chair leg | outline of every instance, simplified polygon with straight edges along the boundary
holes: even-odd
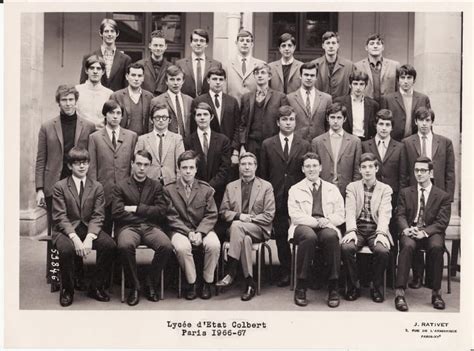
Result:
[[[290,290],[292,291],[296,289],[297,275],[296,269],[298,268],[296,267],[297,259],[298,247],[293,242],[292,252],[293,250],[292,259],[292,265],[291,274],[292,272],[290,279],[291,279],[291,283]]]
[[[125,279],[124,268],[122,264],[121,271],[121,302],[124,303],[125,301]]]
[[[160,280],[160,300],[164,300],[164,267],[161,271]]]
[[[272,271],[273,267],[272,266],[272,254],[271,247],[266,243],[262,243],[263,247],[268,251],[269,265],[269,274],[270,284],[271,286],[273,282],[272,279]],[[263,258],[265,259],[265,253]]]
[[[179,267],[178,272],[178,298],[181,298],[182,296],[182,290],[181,292],[182,286],[182,280],[181,273],[182,275],[181,268],[182,267]]]
[[[260,295],[261,281],[261,253],[262,249],[260,245],[260,248],[256,250],[257,276],[257,295]]]
[[[449,252],[445,246],[445,252],[447,256],[447,270],[448,275],[447,279],[448,279],[447,283],[448,287],[448,294],[451,294],[451,256]]]
[[[219,264],[219,260],[217,260],[217,263],[214,275],[214,283],[217,282],[219,279],[219,278],[218,274],[220,269]],[[214,285],[215,287],[215,295],[218,296],[219,294],[219,288],[215,286],[215,283]]]

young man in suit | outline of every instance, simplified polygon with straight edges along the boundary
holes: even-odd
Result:
[[[186,292],[185,299],[192,300],[197,297],[196,286],[197,282],[196,271],[193,255],[192,248],[202,247],[204,252],[203,282],[200,294],[202,299],[208,299],[212,297],[210,287],[214,280],[214,274],[220,254],[220,242],[216,234],[213,230],[218,217],[218,212],[214,198],[214,191],[208,183],[195,178],[198,168],[198,160],[199,156],[194,150],[188,150],[178,157],[178,167],[180,171],[181,177],[165,187],[165,194],[170,204],[168,208],[168,222],[171,233],[171,241],[174,248],[181,268],[184,272],[189,286]]]
[[[311,150],[311,146],[309,142],[295,135],[296,117],[292,106],[281,106],[278,112],[276,123],[280,131],[278,135],[268,138],[263,141],[260,161],[260,173],[262,178],[268,181],[272,184],[274,191],[276,206],[276,212],[273,224],[278,253],[278,257],[280,262],[280,279],[276,285],[280,287],[288,286],[290,283],[290,264],[291,256],[290,247],[288,241],[288,192],[290,187],[304,178],[302,170],[302,156]]]
[[[214,117],[212,109],[208,104],[201,102],[195,108],[193,113],[198,129],[184,140],[185,150],[194,150],[200,156],[197,165],[197,171],[196,178],[208,182],[211,187],[215,190],[215,199],[218,206],[220,206],[225,188],[229,176],[231,159],[231,145],[229,139],[223,134],[212,131],[210,127],[210,123]]]
[[[115,100],[109,100],[104,104],[102,112],[106,119],[105,127],[90,136],[89,141],[90,165],[88,175],[91,179],[99,181],[104,186],[105,202],[105,216],[103,230],[111,236],[113,223],[112,218],[112,191],[115,184],[122,179],[129,177],[131,163],[137,138],[137,133],[120,127],[123,109]]]
[[[421,107],[429,108],[431,107],[429,97],[413,89],[416,79],[417,73],[414,67],[406,63],[397,69],[397,78],[399,89],[398,91],[383,96],[381,100],[381,108],[388,109],[392,111],[394,119],[393,120],[394,123],[392,133],[392,138],[399,141],[417,132],[417,127],[413,118],[416,110]]]
[[[400,311],[408,311],[408,305],[405,298],[405,292],[413,256],[417,249],[422,248],[426,250],[428,271],[431,278],[432,297],[431,301],[434,309],[445,309],[445,303],[441,296],[441,284],[443,268],[443,257],[445,241],[445,233],[450,221],[451,209],[450,194],[432,184],[431,179],[433,175],[433,164],[429,157],[423,156],[416,159],[413,169],[417,184],[401,190],[396,215],[400,233],[400,252],[398,258],[398,265],[395,296],[395,308]]]
[[[85,62],[90,56],[95,55],[103,58],[105,62],[105,73],[102,77],[102,85],[114,91],[116,91],[125,87],[127,83],[125,79],[126,69],[131,62],[131,58],[116,48],[116,40],[119,35],[118,24],[112,19],[105,18],[101,22],[99,34],[102,39],[102,43],[99,49],[83,57],[80,79],[81,84],[87,80],[87,76],[85,66]]]
[[[346,191],[346,186],[351,182],[361,179],[359,168],[359,164],[361,153],[361,142],[359,138],[347,133],[343,130],[342,126],[347,116],[347,110],[345,106],[340,103],[332,103],[327,110],[327,119],[329,126],[329,131],[313,139],[312,144],[312,150],[319,155],[321,162],[321,178],[336,185],[340,190],[341,194],[345,195]]]
[[[164,104],[168,105],[171,116],[171,121],[169,126],[169,130],[180,135],[184,138],[190,134],[190,121],[192,98],[189,96],[181,92],[184,81],[184,74],[181,68],[174,65],[167,67],[166,74],[166,84],[168,88],[166,92],[152,99],[150,106],[151,110],[156,104]]]
[[[207,31],[203,29],[194,29],[190,36],[190,46],[192,50],[191,57],[180,59],[175,64],[183,70],[185,77],[184,83],[182,89],[183,93],[194,98],[209,91],[209,86],[205,78],[208,72],[212,68],[222,68],[222,64],[218,61],[206,56],[205,51],[209,43],[209,35]]]
[[[287,104],[286,94],[270,89],[268,84],[271,78],[271,70],[267,63],[263,63],[256,66],[253,72],[257,86],[257,90],[243,94],[241,104],[242,112],[240,132],[240,144],[244,146],[245,150],[254,154],[259,160],[261,145],[263,140],[278,133],[278,128],[275,122],[275,117],[278,113],[280,107]]]
[[[393,243],[389,229],[389,225],[392,212],[392,190],[390,186],[381,182],[376,179],[376,174],[378,170],[378,161],[375,155],[371,153],[365,153],[361,155],[359,168],[362,176],[362,180],[350,183],[347,187],[346,192],[345,212],[346,232],[341,241],[341,252],[344,264],[347,268],[350,282],[345,298],[349,301],[355,301],[360,295],[360,285],[356,254],[366,244],[373,253],[373,286],[371,290],[372,300],[377,303],[383,302],[385,297],[382,293],[384,281],[383,277],[389,261],[390,247]]]
[[[235,98],[241,104],[241,97],[248,92],[256,89],[256,83],[254,75],[252,73],[256,66],[264,62],[264,61],[257,59],[252,56],[252,49],[254,45],[254,37],[252,33],[246,30],[240,30],[237,35],[236,42],[238,52],[237,56],[231,59],[229,65],[225,69],[228,75],[227,86],[227,93]]]
[[[56,248],[59,252],[59,259],[62,287],[60,294],[60,304],[64,307],[73,304],[74,288],[75,257],[86,257],[93,249],[97,249],[97,260],[95,273],[88,294],[92,298],[102,302],[108,302],[110,298],[105,291],[104,287],[109,276],[115,253],[116,245],[109,235],[101,230],[104,218],[104,192],[101,184],[86,177],[89,166],[89,154],[86,149],[79,147],[73,147],[68,153],[68,161],[67,165],[72,174],[56,183],[53,190],[53,209],[52,213],[54,226],[53,233],[53,241]]]
[[[102,57],[95,55],[91,55],[85,62],[85,68],[87,76],[87,80],[82,84],[75,85],[75,87],[79,94],[79,98],[77,101],[77,114],[81,117],[88,120],[96,125],[96,128],[102,128],[104,125],[104,119],[102,113],[101,113],[103,105],[109,99],[113,92],[113,91],[103,86],[101,82],[101,78],[105,73],[105,62]]]
[[[231,223],[229,228],[230,244],[228,254],[228,272],[225,277],[216,283],[216,287],[223,287],[230,286],[236,277],[238,264],[240,259],[244,277],[246,281],[246,288],[241,297],[241,301],[249,301],[255,296],[256,290],[253,275],[252,243],[263,242],[270,239],[272,224],[275,213],[275,200],[272,185],[268,182],[255,176],[257,167],[257,159],[255,155],[249,152],[245,152],[239,158],[240,179],[233,181],[227,185],[223,201],[220,208],[220,215],[224,221]]]
[[[321,91],[331,95],[332,99],[349,94],[349,76],[353,70],[353,63],[350,61],[340,56],[338,52],[340,44],[339,43],[339,34],[330,31],[323,33],[322,40],[322,47],[324,50],[324,55],[319,58],[312,61],[314,63],[318,66],[318,74],[316,82],[316,88]]]
[[[306,178],[290,187],[288,198],[288,210],[291,221],[288,238],[293,239],[298,246],[298,253],[296,265],[296,272],[297,282],[294,295],[294,301],[296,305],[304,307],[308,304],[306,292],[310,275],[311,264],[315,257],[316,245],[321,248],[323,257],[328,267],[329,277],[327,305],[332,308],[339,306],[340,300],[338,290],[338,283],[340,271],[340,247],[339,242],[341,235],[337,227],[344,223],[344,201],[338,188],[332,184],[323,180],[319,176],[322,164],[318,155],[309,151],[303,157],[303,163],[302,170]]]
[[[138,63],[132,63],[127,68],[126,78],[128,82],[128,87],[117,91],[111,95],[111,100],[117,101],[123,108],[123,113],[121,123],[121,127],[134,131],[139,136],[148,132],[149,124],[150,122],[149,117],[151,100],[153,99],[153,94],[141,88],[144,78],[144,66]]]
[[[368,81],[368,75],[363,72],[356,71],[349,74],[350,94],[348,95],[339,97],[333,100],[341,103],[347,108],[347,119],[343,126],[344,130],[353,135],[357,136],[363,141],[367,140],[375,136],[375,116],[379,108],[379,104],[374,100],[369,97],[365,96],[364,92]]]
[[[123,179],[115,185],[113,192],[112,213],[116,228],[117,246],[123,266],[127,274],[131,279],[132,288],[127,299],[128,305],[133,306],[139,303],[140,293],[140,283],[138,277],[136,261],[136,248],[141,244],[146,245],[155,252],[146,280],[146,293],[147,299],[153,302],[158,302],[160,297],[157,292],[161,273],[173,251],[173,247],[167,235],[163,232],[162,225],[166,220],[168,204],[163,194],[163,189],[161,183],[147,177],[147,171],[152,162],[152,155],[147,150],[139,150],[132,156],[131,165],[131,176]]]
[[[305,63],[300,66],[301,88],[287,95],[288,102],[295,111],[296,115],[296,134],[306,140],[311,142],[313,138],[322,134],[325,132],[325,128],[326,108],[332,103],[332,99],[330,95],[322,92],[315,88],[318,71],[317,66],[313,62]]]
[[[366,90],[366,95],[380,103],[381,96],[391,93],[396,92],[396,70],[399,65],[399,62],[383,57],[384,45],[384,40],[382,36],[376,33],[369,36],[366,41],[365,49],[368,53],[368,57],[354,64],[356,70],[366,73],[369,77],[369,81]]]
[[[300,88],[301,81],[300,72],[300,68],[303,62],[295,59],[294,54],[296,47],[296,40],[294,36],[288,33],[283,33],[278,39],[278,45],[281,56],[279,60],[269,63],[271,69],[271,73],[270,87],[275,90],[283,93],[288,94],[297,90]]]
[[[142,86],[143,89],[149,91],[155,96],[158,96],[167,91],[166,78],[166,69],[173,64],[163,56],[167,49],[167,44],[163,32],[160,30],[155,30],[150,35],[150,42],[148,47],[151,53],[150,57],[138,61],[136,62],[144,67],[144,80]]]
[[[154,105],[150,113],[153,125],[153,129],[150,133],[140,136],[135,147],[135,152],[142,150],[148,151],[152,156],[152,161],[150,166],[148,167],[147,176],[152,179],[157,180],[163,185],[168,184],[176,180],[178,171],[177,166],[177,160],[180,154],[184,152],[184,146],[182,137],[178,134],[169,131],[168,128],[170,121],[170,113],[167,105],[163,104]]]

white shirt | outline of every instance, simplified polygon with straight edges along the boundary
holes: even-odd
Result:
[[[105,129],[106,131],[111,141],[112,141],[112,136],[113,138],[112,132],[113,130],[107,125],[106,124]],[[115,130],[115,137],[117,144],[118,142],[120,131],[120,126],[118,126]]]
[[[383,140],[377,135],[375,137],[375,142],[380,155],[382,160],[385,158],[381,156],[385,156],[387,149],[388,151],[388,146],[390,142],[390,136]],[[379,144],[380,141],[383,141],[383,145],[382,143]],[[384,151],[381,150],[384,149]]]
[[[417,191],[418,195],[417,198],[418,198],[417,205],[416,218],[415,216],[414,222],[415,224],[418,220],[418,216],[420,208],[421,194],[421,187],[418,183],[417,187]],[[428,200],[428,198],[432,188],[432,184],[430,181],[430,183],[427,187],[423,188],[425,189],[424,194],[425,212],[426,210],[426,204]]]
[[[211,90],[209,90],[209,93],[212,101],[216,110],[217,116],[216,116],[220,126],[221,124],[222,114],[223,96],[223,95],[222,91],[218,93],[216,93]],[[216,94],[218,95],[219,107],[219,109],[215,104]]]
[[[284,61],[282,57],[281,59],[281,63],[283,66],[292,64],[294,61],[294,57],[291,57],[289,61],[287,62]]]
[[[199,57],[201,60],[200,59],[201,67],[201,79],[204,80],[205,66],[206,58],[204,54],[202,56],[198,56],[193,52],[191,55],[193,71],[194,79],[197,85],[198,80],[197,77],[197,60],[195,60]],[[203,83],[203,82],[204,81],[200,82]]]
[[[313,183],[315,183],[311,181],[307,178],[305,178],[306,183],[308,187],[311,192],[313,191]],[[317,186],[318,190],[321,185],[321,178],[317,178],[319,179],[315,182],[317,184],[316,188]]]
[[[283,135],[280,131],[279,136],[282,147],[283,152],[284,150],[286,141],[283,139],[288,138],[288,154],[290,153],[291,149],[292,142],[294,137],[294,133],[290,134],[292,135],[287,136]]]
[[[315,94],[315,88],[312,88],[309,92],[311,110],[312,112],[314,108]],[[304,106],[306,106],[307,91],[305,88],[301,87],[300,90],[300,94],[302,98]]]
[[[168,89],[167,93],[168,93],[171,99],[171,102],[173,106],[173,108],[177,116],[176,97],[177,96],[178,97],[178,101],[180,105],[181,110],[183,119],[183,124],[184,128],[186,127],[185,124],[185,120],[184,116],[185,114],[183,102],[182,95],[181,93],[176,94],[172,92],[172,91]],[[182,132],[178,130],[178,133]]]
[[[432,159],[432,147],[433,135],[430,131],[430,133],[426,135],[426,156]],[[420,143],[420,156],[421,154],[423,149],[422,146],[423,142],[422,140],[423,136],[422,134],[418,132],[418,135]]]
[[[207,136],[208,147],[210,146],[211,130],[209,126],[206,131],[205,129],[204,131],[199,128],[197,128],[197,134],[200,141],[201,147],[204,151],[204,138],[203,133],[205,132],[207,133],[206,138]]]
[[[85,188],[86,178],[86,176],[81,179],[76,177],[77,176],[72,175],[72,178],[76,187],[77,193],[79,196],[80,192],[80,183],[82,180],[83,184],[84,188]]]
[[[353,96],[351,94],[352,108],[352,115],[353,121],[352,134],[359,137],[364,137],[365,135],[364,124],[364,97],[361,98],[363,99],[357,99]]]
[[[129,95],[132,101],[136,104],[139,102],[140,97],[142,93],[142,89],[140,88],[139,87],[138,92],[134,92],[130,87],[129,85],[128,88]]]

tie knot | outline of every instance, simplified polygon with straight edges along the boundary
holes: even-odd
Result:
[[[284,138],[285,142],[288,142],[289,138],[288,140],[288,137],[286,137]]]
[[[199,57],[198,57],[197,56],[196,61],[199,61],[203,59]]]
[[[424,135],[423,134],[422,139],[426,139],[425,140],[428,138],[426,137],[428,136]]]
[[[246,60],[246,58],[242,58],[242,62],[245,62]]]
[[[116,131],[115,133],[115,129],[114,131],[113,129],[112,134],[115,135]]]
[[[311,92],[308,88],[306,91],[306,95],[310,95],[310,91]]]
[[[215,98],[218,98],[219,96],[219,94],[217,92],[215,95]]]
[[[313,190],[318,190],[318,185],[315,181],[313,184]]]
[[[420,190],[422,193],[427,189],[424,188],[420,188]]]
[[[206,131],[202,133],[204,134],[202,135],[207,136],[207,132]]]

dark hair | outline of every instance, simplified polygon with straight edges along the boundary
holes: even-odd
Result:
[[[150,162],[151,164],[152,162],[152,155],[147,150],[143,149],[135,152],[132,156],[131,161],[134,162],[135,162],[136,158],[136,156],[141,156],[148,159]]]
[[[253,35],[250,31],[241,29],[237,35],[236,40],[237,41],[238,41],[240,37],[251,37],[252,41],[254,41],[254,37]]]
[[[70,94],[74,94],[76,103],[79,97],[79,93],[76,89],[74,85],[66,84],[68,85],[64,84],[63,85],[59,85],[56,91],[55,96],[56,101],[58,104],[61,98],[62,97]]]
[[[90,157],[89,153],[87,149],[80,147],[76,146],[72,148],[68,151],[67,158],[67,164],[71,165],[75,162],[80,161],[90,161]]]
[[[377,124],[379,120],[381,120],[390,121],[392,126],[393,126],[393,113],[388,109],[380,109],[376,114],[376,119],[375,123]]]
[[[273,75],[270,67],[266,62],[263,62],[256,65],[252,72],[254,75],[258,73],[259,71],[264,69],[268,72],[269,76]]]
[[[93,55],[89,57],[88,57],[85,62],[85,69],[88,70],[93,64],[98,63],[100,64],[102,70],[105,71],[105,62],[103,58],[98,56],[99,55]]]
[[[365,153],[363,153],[360,158],[359,164],[359,168],[363,162],[370,161],[374,161],[374,164],[377,168],[379,165],[378,161],[376,157],[373,153],[369,152]]]
[[[332,114],[339,112],[341,112],[344,118],[348,117],[347,116],[347,109],[342,103],[336,102],[331,104],[327,107],[326,114],[326,118],[327,118]]]
[[[180,168],[181,164],[181,162],[194,159],[197,167],[200,157],[198,153],[196,151],[192,150],[188,150],[186,151],[185,151],[181,154],[180,155],[177,160],[178,168]]]
[[[337,33],[330,31],[326,31],[322,36],[322,41],[323,43],[327,40],[334,37],[336,38],[338,43],[339,43],[339,35]]]
[[[424,163],[428,164],[428,168],[430,171],[433,170],[433,165],[432,161],[429,157],[425,156],[421,156],[416,159],[415,164],[418,163]]]
[[[303,74],[303,70],[305,69],[309,70],[316,69],[316,75],[318,72],[318,65],[316,63],[312,62],[305,62],[307,63],[303,63],[300,67],[300,72],[301,76]]]
[[[207,31],[203,29],[197,28],[199,29],[194,29],[190,35],[190,41],[194,40],[193,39],[193,35],[195,34],[205,38],[206,39],[206,43],[209,43],[209,35]]]
[[[126,74],[130,74],[130,69],[141,69],[144,74],[144,68],[143,64],[139,63],[140,62],[136,62],[128,65],[126,70]]]
[[[155,105],[154,104],[150,111],[150,117],[152,120],[155,113],[156,112],[160,110],[166,109],[168,112],[169,114],[170,112],[167,104],[163,103],[159,103]]]
[[[278,113],[276,116],[276,118],[277,122],[280,118],[289,116],[293,113],[295,113],[295,112],[292,106],[288,105],[283,105],[278,109]]]
[[[182,74],[184,79],[184,74],[183,70],[179,67],[175,65],[171,65],[167,68],[166,73],[166,79],[171,76],[176,76],[180,74]]]
[[[240,162],[243,158],[249,157],[253,159],[255,163],[255,165],[258,165],[257,157],[253,153],[249,152],[246,152],[242,153],[239,157],[239,164]]]
[[[224,69],[223,68],[219,68],[215,67],[210,69],[209,70],[206,76],[207,80],[208,78],[209,80],[212,75],[223,76],[225,80],[226,78],[226,73]]]
[[[353,71],[349,76],[349,81],[350,85],[353,81],[364,81],[366,85],[367,85],[369,78],[368,74],[362,71]]]
[[[316,153],[312,152],[306,152],[302,157],[302,165],[304,165],[304,162],[309,159],[314,159],[318,161],[321,166],[321,160],[320,156]]]
[[[162,30],[155,30],[151,32],[150,37],[150,42],[155,38],[160,38],[165,39],[165,43],[166,43],[166,39]]]
[[[296,46],[296,40],[294,36],[289,33],[283,33],[278,39],[278,47],[283,43],[289,40],[290,40],[293,45]]]
[[[115,30],[118,35],[119,33],[118,25],[116,21],[112,19],[111,19],[106,18],[102,20],[100,26],[100,34],[103,34],[103,32],[105,28],[105,26],[109,25],[110,26]]]
[[[195,116],[197,109],[201,109],[206,110],[211,114],[211,118],[214,114],[211,106],[205,102],[201,102],[197,104],[193,110],[193,116]]]
[[[375,40],[379,40],[382,44],[382,45],[384,44],[384,40],[383,36],[378,33],[374,33],[374,34],[369,35],[366,41],[366,45],[368,45],[369,41]]]
[[[411,65],[409,64],[405,64],[397,68],[396,73],[396,78],[397,80],[403,75],[413,76],[414,80],[416,80],[417,73],[415,68]]]
[[[425,107],[419,107],[415,112],[415,121],[418,120],[423,120],[429,117],[431,117],[432,122],[434,122],[435,118],[435,114],[433,110]]]
[[[112,111],[116,109],[118,106],[121,110],[123,114],[123,108],[119,103],[114,100],[109,100],[105,102],[102,109],[102,113],[104,117],[105,117],[107,113]]]

